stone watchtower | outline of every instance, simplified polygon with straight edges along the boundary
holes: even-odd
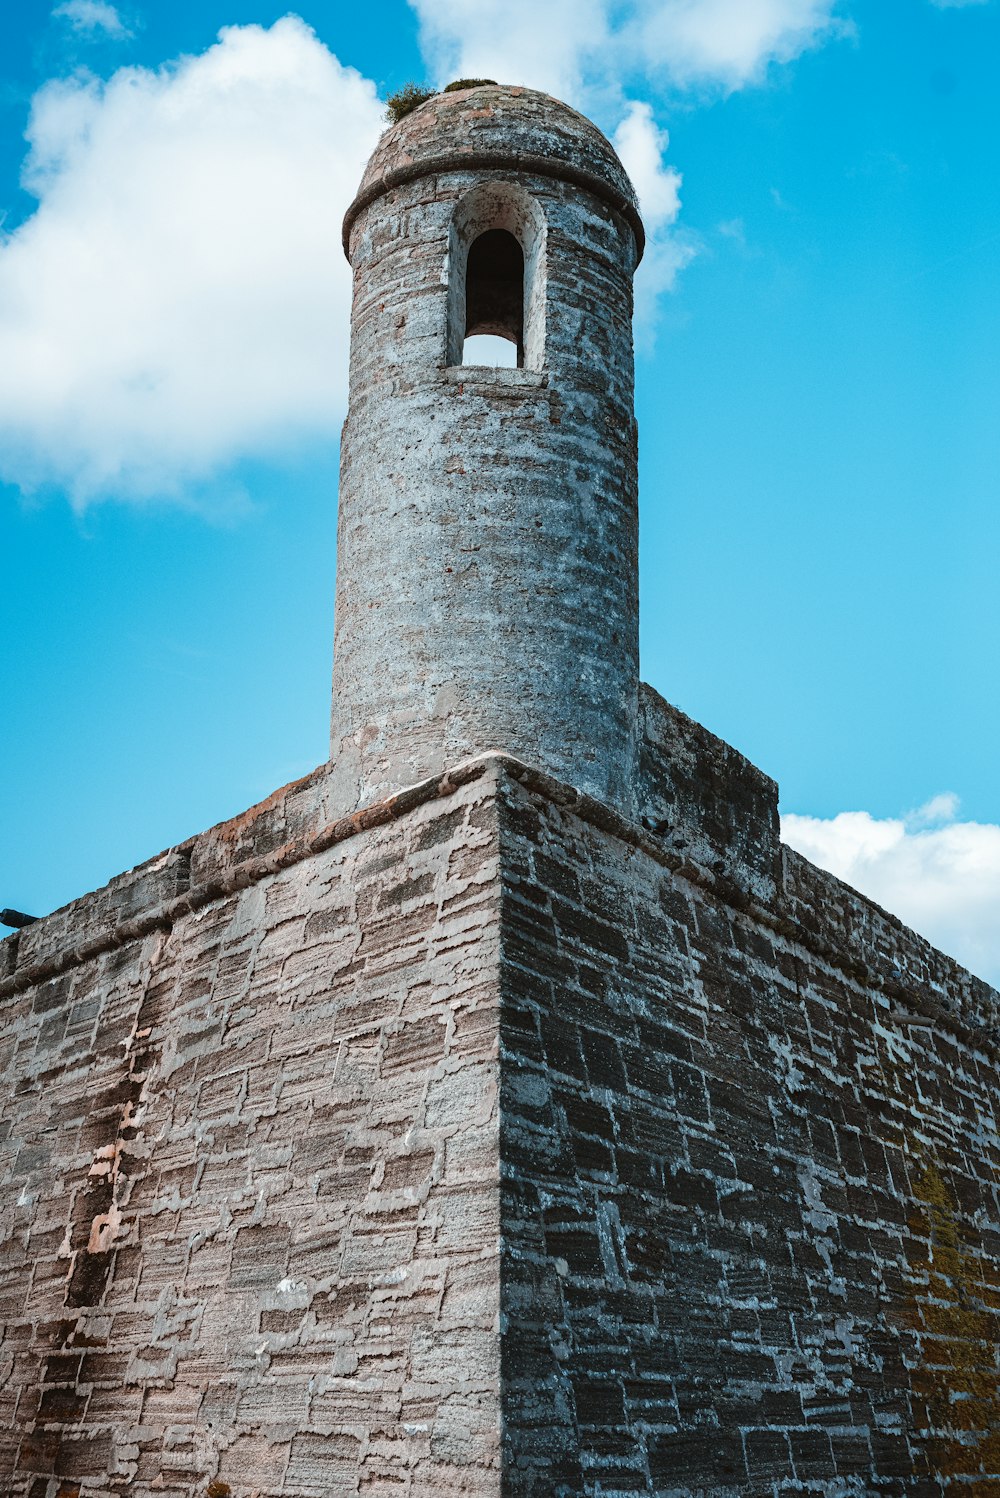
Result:
[[[960,1498],[1000,1491],[998,996],[878,908],[780,844],[774,781],[637,681],[635,426],[632,413],[631,278],[643,241],[633,193],[611,146],[586,120],[544,94],[487,85],[431,98],[383,137],[345,222],[356,291],[340,514],[332,761],[244,814],[177,846],[0,943],[0,1490],[14,1498],[713,1498],[867,1494]],[[481,332],[511,341],[516,369],[463,364]]]
[[[349,411],[344,431],[340,494],[332,753],[351,807],[425,778],[480,752],[499,749],[534,762],[618,807],[632,804],[638,683],[637,496],[632,339],[632,274],[642,251],[643,232],[632,187],[613,149],[589,120],[546,96],[522,89],[488,87],[436,96],[388,132],[373,156],[345,222],[343,241],[354,272]],[[465,338],[484,331],[507,338],[517,349],[516,369],[463,365]]]

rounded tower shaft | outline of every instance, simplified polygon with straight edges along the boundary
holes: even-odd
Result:
[[[351,807],[369,802],[483,751],[504,750],[620,807],[631,804],[638,679],[637,462],[633,404],[632,277],[643,243],[632,186],[610,144],[588,120],[544,94],[517,88],[482,86],[433,97],[385,133],[345,221],[345,247],[354,272],[349,407],[343,435],[338,540],[332,743],[339,792]],[[518,367],[498,368],[468,364],[480,332],[507,338]]]

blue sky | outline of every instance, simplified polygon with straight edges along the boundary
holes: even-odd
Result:
[[[277,5],[153,0],[115,9],[99,0],[23,1],[0,12],[0,496],[4,519],[5,797],[0,902],[43,913],[173,842],[254,802],[326,757],[335,555],[337,436],[343,413],[347,282],[336,227],[379,126],[380,97],[410,78],[441,82],[466,71],[552,88],[588,111],[626,149],[654,234],[639,286],[637,405],[641,430],[642,674],[669,699],[733,743],[779,780],[789,836],[994,980],[1000,979],[1000,708],[995,687],[1000,636],[1000,276],[999,4],[892,0],[549,0],[392,0],[372,5]]]

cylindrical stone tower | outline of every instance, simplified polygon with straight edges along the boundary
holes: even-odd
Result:
[[[620,808],[631,805],[638,676],[636,429],[633,410],[632,277],[644,240],[633,188],[610,143],[587,119],[547,95],[516,87],[480,86],[434,96],[383,135],[345,220],[345,247],[354,272],[349,409],[343,438],[339,517],[332,744],[338,792],[347,806],[361,805],[487,750],[507,751]],[[485,332],[507,338],[516,349],[518,368],[463,365],[466,337]]]

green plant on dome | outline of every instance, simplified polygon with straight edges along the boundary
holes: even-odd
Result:
[[[436,90],[428,89],[411,81],[405,84],[387,98],[386,118],[393,124],[397,123],[410,113],[435,95]],[[448,84],[441,92],[448,93],[483,86],[495,86],[495,80],[469,78],[456,80]]]
[[[411,81],[387,98],[386,118],[393,124],[397,123],[414,110],[433,96],[434,90],[424,88]]]

